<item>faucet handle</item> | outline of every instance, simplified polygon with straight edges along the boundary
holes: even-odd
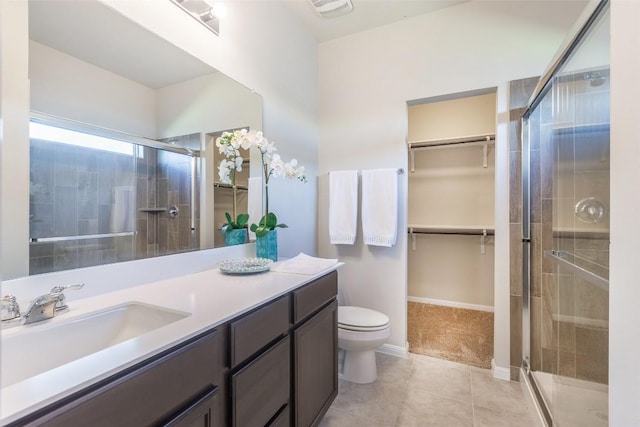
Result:
[[[6,321],[18,318],[20,317],[20,308],[14,295],[6,295],[1,298],[1,320]]]
[[[79,283],[81,284],[67,285],[63,285],[55,286],[51,289],[50,293],[53,294],[61,293],[65,290],[67,289],[78,290],[83,288],[84,287],[84,283]]]
[[[79,284],[69,285],[64,285],[56,286],[51,289],[50,294],[58,296],[58,299],[53,310],[57,312],[68,309],[68,305],[66,303],[66,298],[62,291],[69,289],[74,290],[78,290],[84,288],[84,282]]]

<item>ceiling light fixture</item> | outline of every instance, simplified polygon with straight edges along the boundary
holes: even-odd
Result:
[[[322,17],[334,17],[343,15],[348,13],[353,10],[353,6],[350,0],[309,0],[312,5],[317,13]]]
[[[213,7],[203,0],[170,0],[175,4],[199,22],[217,35],[219,35],[219,24],[221,15],[217,13],[217,6]]]

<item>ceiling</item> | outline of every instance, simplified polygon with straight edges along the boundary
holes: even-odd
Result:
[[[306,27],[310,29],[318,42],[323,42],[391,23],[410,17],[428,13],[471,0],[351,0],[353,5],[353,11],[345,15],[331,18],[322,18],[315,11],[309,0],[290,0],[285,2],[289,9],[302,20]]]

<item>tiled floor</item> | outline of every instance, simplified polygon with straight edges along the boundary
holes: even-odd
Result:
[[[539,427],[532,416],[519,383],[494,380],[488,370],[421,355],[412,354],[405,359],[377,353],[378,379],[373,384],[359,385],[340,380],[339,393],[320,426],[325,427],[359,426],[376,427],[432,426],[453,427],[461,426],[476,427]]]

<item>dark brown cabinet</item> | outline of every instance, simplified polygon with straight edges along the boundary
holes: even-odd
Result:
[[[11,425],[30,426],[101,426],[136,427],[148,425],[165,425],[167,420],[178,418],[191,408],[190,403],[204,394],[215,393],[215,383],[218,377],[216,370],[218,365],[215,359],[216,348],[219,344],[217,331],[212,330],[174,349],[170,350],[77,393],[43,410],[43,414],[36,413]]]
[[[219,427],[217,420],[218,418],[216,412],[218,409],[218,402],[217,389],[214,388],[206,392],[203,396],[198,398],[170,420],[166,423],[162,423],[162,427]]]
[[[232,320],[87,388],[64,398],[9,425],[14,426],[91,426],[242,427],[317,426],[337,394],[337,272],[332,272]]]
[[[293,292],[293,302],[292,317],[294,322],[292,333],[293,343],[292,350],[293,366],[293,424],[297,426],[317,426],[338,393],[338,371],[337,350],[338,346],[337,313],[337,272],[332,272]]]
[[[333,301],[321,311],[293,332],[294,378],[295,426],[314,426],[318,424],[330,406],[338,392],[338,383],[337,376],[338,372],[337,347],[337,302]]]

